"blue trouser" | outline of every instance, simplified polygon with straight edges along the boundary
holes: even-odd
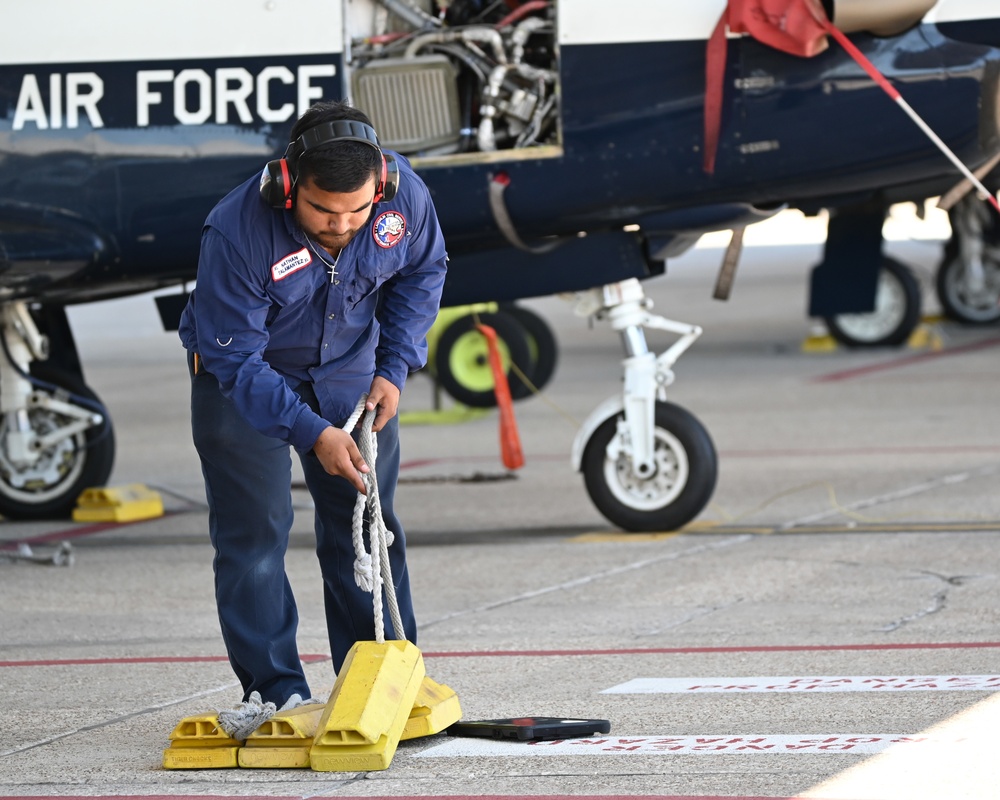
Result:
[[[215,377],[202,371],[192,381],[192,433],[201,460],[209,508],[210,537],[215,551],[214,565],[216,598],[222,633],[232,667],[244,689],[244,700],[254,691],[280,707],[294,692],[307,699],[311,695],[299,657],[296,641],[298,615],[295,600],[283,566],[292,522],[290,446],[285,442],[257,433],[222,394]],[[315,505],[316,550],[323,576],[325,611],[334,669],[339,671],[350,647],[356,642],[375,640],[372,595],[357,587],[354,576],[355,555],[352,538],[352,518],[357,492],[344,478],[328,475],[312,452],[300,456],[306,483]],[[405,560],[405,538],[392,507],[400,462],[397,419],[393,419],[377,435],[378,448],[376,469],[383,519],[396,538],[389,551],[397,599],[405,631],[397,635],[416,642],[416,627]],[[310,384],[297,388],[304,401],[316,408],[316,400]],[[383,602],[385,639],[394,638],[386,601]],[[366,549],[371,550],[366,531]]]

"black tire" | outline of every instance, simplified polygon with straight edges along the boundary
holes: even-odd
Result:
[[[964,265],[956,248],[945,248],[945,256],[936,273],[936,292],[944,314],[951,319],[967,325],[985,325],[994,323],[1000,320],[1000,262],[984,259],[983,265],[985,284],[982,291],[972,294],[965,282]]]
[[[552,330],[546,321],[534,311],[514,304],[503,304],[500,311],[511,316],[526,330],[530,354],[530,370],[524,370],[532,386],[520,380],[514,381],[511,386],[512,397],[516,400],[530,396],[533,392],[532,387],[539,391],[550,382],[555,373],[558,359],[558,346]]]
[[[115,437],[109,414],[103,409],[104,424],[79,434],[47,450],[38,465],[25,472],[12,473],[6,464],[0,465],[0,514],[8,519],[27,520],[69,518],[80,494],[86,488],[105,485],[113,467],[115,452]],[[66,372],[49,369],[36,365],[32,372],[34,376],[82,398],[96,409],[102,407],[96,395],[76,376]],[[52,412],[35,411],[30,413],[32,424],[36,430],[44,430],[51,425]],[[0,421],[0,447],[3,443],[6,421]]]
[[[891,258],[883,257],[880,275],[876,310],[868,313],[835,315],[823,318],[830,334],[838,342],[852,348],[870,348],[902,345],[907,341],[921,320],[921,295],[919,283],[910,269]]]
[[[609,521],[629,532],[674,531],[695,518],[707,505],[715,488],[718,470],[716,450],[708,432],[696,417],[686,410],[671,403],[657,402],[655,410],[654,456],[655,474],[644,480],[635,475],[626,456],[620,456],[614,463],[607,457],[607,448],[616,435],[618,420],[623,418],[622,412],[609,417],[597,428],[585,447],[582,463],[585,485],[592,502]]]
[[[472,314],[458,318],[442,332],[437,344],[433,365],[439,385],[458,402],[470,407],[481,408],[496,407],[496,400],[493,374],[488,358],[487,340],[476,328],[476,319]],[[511,360],[522,370],[530,364],[530,352],[526,331],[509,315],[498,313],[478,313],[479,321],[495,330],[501,346],[501,353],[506,349],[505,372],[512,390],[515,383],[520,384],[510,367]]]

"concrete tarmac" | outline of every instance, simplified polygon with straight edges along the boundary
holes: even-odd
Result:
[[[677,364],[669,398],[697,415],[711,433],[720,457],[719,483],[707,509],[682,532],[622,535],[595,510],[568,458],[576,428],[599,402],[620,389],[622,347],[606,323],[589,324],[557,297],[527,302],[553,324],[561,348],[557,374],[543,394],[515,406],[527,464],[512,474],[500,463],[496,413],[449,424],[405,424],[398,508],[407,530],[414,595],[427,674],[458,692],[465,719],[541,716],[607,718],[612,732],[580,740],[537,744],[437,736],[402,743],[387,771],[339,773],[269,769],[163,770],[160,761],[170,733],[182,716],[231,707],[242,694],[225,658],[215,611],[204,492],[188,429],[188,381],[177,337],[161,332],[149,297],[102,303],[72,311],[88,381],[112,411],[119,446],[112,486],[142,482],[162,493],[166,516],[130,525],[2,522],[0,540],[46,555],[64,540],[72,545],[73,566],[48,566],[0,558],[0,795],[8,797],[497,797],[822,798],[832,800],[995,799],[1000,772],[990,747],[1000,722],[1000,414],[1000,329],[929,322],[918,345],[898,350],[803,352],[814,325],[804,316],[809,267],[819,259],[820,245],[798,226],[773,227],[744,253],[730,302],[710,299],[722,250],[704,246],[671,263],[669,275],[646,284],[659,314],[704,326],[705,334]],[[300,646],[315,696],[332,688],[309,496],[296,488],[297,517],[286,566],[300,606]],[[931,237],[888,242],[886,251],[918,270],[929,314],[937,311],[931,285],[942,242]],[[403,410],[412,416],[435,405],[431,380],[416,374],[405,389]],[[662,351],[673,338],[651,331],[650,344]]]

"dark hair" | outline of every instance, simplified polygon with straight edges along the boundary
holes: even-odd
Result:
[[[298,157],[296,167],[297,181],[311,178],[317,187],[323,191],[343,193],[358,191],[373,175],[377,182],[381,177],[382,157],[379,151],[371,145],[353,141],[335,141],[330,144],[310,149]],[[318,125],[339,120],[353,120],[371,126],[371,121],[365,113],[351,106],[345,101],[323,101],[315,104],[301,115],[290,132],[290,142],[295,142],[303,132]]]

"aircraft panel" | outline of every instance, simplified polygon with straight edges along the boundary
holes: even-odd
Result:
[[[665,2],[650,3],[646,0],[618,0],[614,4],[590,0],[561,0],[558,7],[559,42],[565,44],[628,43],[626,42],[707,40],[726,6],[726,0],[703,0],[697,3]]]
[[[343,48],[341,4],[322,0],[271,0],[252,4],[237,0],[214,0],[208,3],[197,0],[146,0],[140,4],[131,0],[104,0],[100,3],[84,2],[68,3],[63,0],[35,0],[30,3],[4,3],[4,26],[7,31],[40,31],[40,35],[9,35],[4,43],[3,62],[12,64],[124,61],[341,52]],[[290,14],[298,21],[293,30],[287,29]],[[53,24],[39,25],[39,20],[51,20]]]
[[[978,19],[986,20],[995,17],[996,11],[996,0],[939,0],[935,6],[925,17],[925,21],[938,23]]]

